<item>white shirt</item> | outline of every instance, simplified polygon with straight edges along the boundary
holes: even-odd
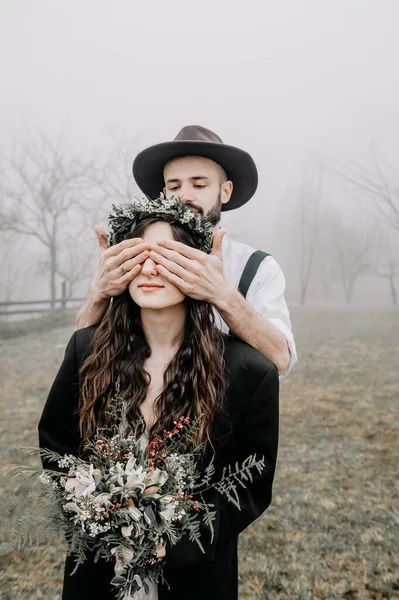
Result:
[[[280,378],[284,378],[289,372],[297,360],[297,355],[288,308],[284,297],[285,283],[285,278],[279,265],[272,256],[268,256],[262,261],[254,278],[248,290],[246,298],[249,303],[262,317],[266,319],[282,332],[286,339],[290,350],[290,363]],[[247,261],[255,249],[248,245],[233,240],[226,234],[223,239],[223,253],[224,271],[227,281],[237,289]],[[223,332],[228,333],[229,328],[217,312],[217,321]]]

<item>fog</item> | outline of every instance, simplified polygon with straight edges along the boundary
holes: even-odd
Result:
[[[396,168],[399,146],[397,108],[399,104],[398,39],[399,5],[395,0],[287,0],[278,2],[230,1],[191,3],[180,0],[118,1],[112,3],[100,1],[3,0],[0,6],[0,60],[2,79],[0,120],[2,157],[11,157],[16,145],[43,135],[52,142],[63,134],[66,153],[89,161],[102,162],[119,143],[126,149],[124,165],[117,166],[128,174],[135,153],[150,144],[173,139],[183,125],[200,124],[217,132],[225,142],[246,149],[254,158],[259,170],[259,187],[255,197],[245,207],[225,215],[224,224],[232,236],[274,254],[286,274],[289,301],[300,301],[300,248],[308,247],[316,232],[318,248],[310,277],[306,301],[346,301],[339,259],[373,246],[373,254],[355,282],[352,301],[391,303],[387,274],[390,256],[397,273],[399,226],[391,223],[394,211],[383,220],[374,200],[341,174],[357,162],[374,175],[378,163],[390,181],[390,189],[398,190],[399,174]],[[13,299],[50,297],[42,246],[32,237],[0,231],[4,264],[0,283]],[[91,191],[92,218],[103,222],[106,215],[102,197]],[[344,239],[342,225],[333,226],[342,216],[348,241],[337,254],[329,252],[331,240]],[[92,254],[92,269],[97,255],[93,236],[91,245],[80,251]],[[87,276],[80,281],[77,290],[84,294],[91,279]],[[80,229],[80,218],[75,214],[74,235]],[[27,273],[27,248],[33,262]],[[300,214],[307,214],[306,225],[301,224]],[[7,176],[7,164],[2,162],[2,174]]]

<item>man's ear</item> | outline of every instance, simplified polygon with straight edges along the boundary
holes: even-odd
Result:
[[[224,182],[223,182],[221,186],[221,200],[222,204],[226,204],[230,199],[233,191],[233,185],[232,181],[228,180]]]

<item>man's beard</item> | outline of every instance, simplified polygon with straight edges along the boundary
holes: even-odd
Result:
[[[222,202],[221,199],[221,190],[219,190],[218,197],[215,204],[209,211],[206,216],[206,218],[210,221],[213,226],[217,225],[221,219]]]
[[[213,226],[217,225],[221,218],[222,201],[221,200],[221,190],[219,190],[218,196],[216,201],[213,207],[212,207],[205,216],[203,209],[194,203],[186,203],[187,207],[191,209],[198,214],[207,218]]]

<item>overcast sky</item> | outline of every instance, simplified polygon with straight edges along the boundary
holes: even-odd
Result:
[[[283,202],[286,188],[292,184],[308,157],[318,153],[329,155],[367,155],[372,140],[392,158],[398,149],[399,63],[399,0],[391,0],[203,0],[194,3],[187,0],[57,0],[0,0],[0,57],[2,90],[0,96],[1,147],[6,148],[13,134],[25,135],[27,130],[52,136],[65,131],[73,148],[92,154],[108,144],[110,132],[132,138],[140,131],[140,147],[150,143],[172,139],[184,124],[201,124],[216,131],[225,142],[245,148],[255,157],[260,173],[259,191],[250,208],[253,215],[268,205]],[[237,218],[248,206],[230,216]]]

